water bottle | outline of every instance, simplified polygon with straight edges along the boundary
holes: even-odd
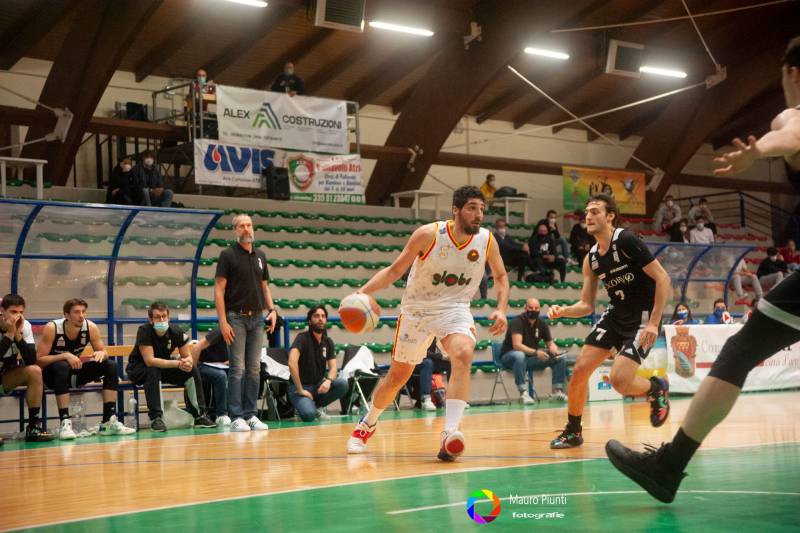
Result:
[[[133,425],[134,429],[139,430],[137,413],[138,409],[138,404],[137,400],[132,396],[129,401],[129,408],[130,414],[133,419]]]
[[[86,429],[84,417],[85,411],[85,404],[82,397],[73,398],[70,410],[73,429],[76,434],[85,429]]]

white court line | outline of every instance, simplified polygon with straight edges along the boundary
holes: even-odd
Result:
[[[800,497],[800,493],[794,492],[749,491],[743,490],[683,490],[680,494],[727,494],[750,495],[777,496],[795,496]],[[520,498],[537,497],[578,496],[614,495],[633,494],[647,494],[647,491],[598,491],[594,492],[555,493],[547,494],[536,494],[519,496]],[[467,501],[462,501],[443,504],[419,507],[386,512],[387,515],[395,515],[461,506],[466,506]],[[501,501],[509,500],[510,497],[497,498]],[[483,499],[475,502],[491,502],[491,500]]]

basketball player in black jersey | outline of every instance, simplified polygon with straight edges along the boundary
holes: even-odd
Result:
[[[662,502],[672,502],[682,480],[686,475],[684,471],[700,444],[717,424],[722,422],[734,405],[749,372],[764,360],[772,356],[780,350],[800,341],[800,272],[795,272],[770,291],[766,297],[761,299],[744,327],[726,341],[706,378],[702,382],[693,399],[683,423],[672,441],[657,448],[648,445],[644,453],[632,451],[614,439],[606,444],[606,453],[614,466]],[[782,81],[787,108],[772,123],[772,131],[757,140],[751,137],[746,145],[737,138],[734,142],[735,150],[715,159],[715,174],[725,176],[746,170],[757,158],[783,157],[790,172],[800,173],[800,60],[800,37],[795,37],[788,45],[782,64]]]
[[[87,383],[102,380],[103,415],[99,430],[100,435],[124,435],[134,433],[134,429],[125,426],[117,420],[115,405],[119,380],[115,363],[108,358],[98,326],[85,316],[88,305],[84,300],[76,298],[66,301],[63,307],[64,318],[49,322],[44,328],[37,347],[37,364],[43,368],[44,384],[55,392],[60,421],[59,438],[63,440],[70,440],[76,438],[70,418],[69,407],[70,400],[69,389],[83,386]],[[90,355],[83,355],[85,348],[90,344],[93,350]]]
[[[637,371],[658,336],[664,307],[670,290],[670,277],[644,243],[633,232],[617,227],[619,215],[614,198],[605,194],[594,194],[586,203],[586,218],[587,232],[597,240],[583,261],[583,285],[580,301],[567,307],[556,305],[549,308],[548,316],[552,319],[563,317],[579,318],[593,313],[598,281],[602,281],[608,293],[610,304],[588,336],[577,360],[568,388],[568,423],[563,432],[549,444],[552,449],[579,447],[583,443],[581,417],[588,394],[588,382],[593,372],[603,361],[616,354],[610,377],[612,386],[623,395],[632,396],[647,395],[651,406],[650,421],[653,426],[660,427],[669,415],[668,383],[658,376],[647,379],[637,375]],[[642,330],[643,315],[650,313]]]

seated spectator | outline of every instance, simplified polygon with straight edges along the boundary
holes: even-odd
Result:
[[[706,227],[706,219],[701,215],[696,218],[696,224],[694,228],[690,230],[690,242],[697,244],[713,244],[715,241],[714,234],[710,228]]]
[[[42,429],[40,416],[44,387],[41,367],[36,364],[36,351],[31,324],[24,318],[25,302],[21,296],[14,294],[6,294],[0,302],[0,349],[0,394],[9,392],[20,386],[26,386],[25,399],[28,409],[28,423],[25,433],[25,441],[30,442],[42,442],[54,440],[54,436]]]
[[[528,244],[519,242],[512,236],[508,232],[508,226],[505,219],[499,218],[495,222],[494,236],[498,244],[502,259],[508,270],[516,269],[518,273],[518,280],[523,282],[526,268],[533,268],[534,264],[531,258]]]
[[[143,191],[144,205],[159,207],[168,207],[172,206],[173,191],[169,189],[164,188],[164,180],[157,165],[155,163],[155,156],[154,152],[150,150],[146,150],[142,156],[142,164],[136,166],[133,170],[136,182],[142,185]]]
[[[781,282],[788,273],[788,266],[779,256],[777,248],[773,247],[769,247],[766,252],[767,256],[761,263],[758,268],[756,274],[763,290],[768,293],[774,287]]]
[[[102,420],[98,431],[100,435],[127,435],[135,433],[135,429],[124,426],[116,417],[117,390],[119,381],[116,363],[108,357],[99,329],[96,324],[85,317],[88,303],[81,299],[75,298],[66,301],[63,306],[63,317],[45,325],[37,347],[37,364],[43,368],[44,383],[55,393],[60,419],[59,439],[64,440],[76,439],[76,435],[73,429],[69,410],[70,402],[70,388],[79,388],[88,383],[102,380],[102,395],[103,409]],[[83,356],[84,349],[90,345],[93,351],[89,356]]]
[[[487,203],[493,199],[497,190],[496,183],[496,178],[494,174],[488,174],[484,182],[480,187],[481,192],[484,196],[485,200]]]
[[[752,288],[758,298],[763,297],[763,289],[756,274],[749,270],[743,258],[738,264],[735,271],[732,276],[732,284],[737,296],[736,305],[751,305],[750,300],[745,296],[744,287]]]
[[[720,298],[714,301],[714,309],[712,314],[708,315],[704,323],[708,325],[733,324],[733,320],[723,299]]]
[[[187,336],[178,326],[169,323],[169,308],[162,302],[153,302],[148,309],[148,324],[138,327],[135,345],[130,355],[126,371],[128,376],[133,383],[144,387],[148,413],[151,423],[151,431],[162,432],[168,430],[162,418],[163,414],[160,384],[165,383],[183,387],[187,410],[195,417],[194,428],[213,428],[217,425],[206,416],[202,381],[198,368],[194,364]],[[179,352],[179,358],[173,360],[172,353],[176,348]],[[193,380],[193,387],[189,386],[189,380]]]
[[[697,224],[700,217],[702,217],[704,221],[705,227],[709,228],[716,236],[717,232],[717,227],[714,222],[714,218],[709,209],[707,199],[701,198],[698,204],[690,208],[687,217],[691,224]]]
[[[579,265],[583,265],[584,259],[591,247],[595,241],[594,237],[590,236],[586,229],[586,221],[585,212],[576,209],[575,214],[579,215],[579,222],[572,227],[569,240],[571,248],[571,251]]]
[[[270,90],[276,92],[286,93],[292,96],[306,94],[303,81],[300,77],[295,74],[294,64],[291,62],[286,62],[282,73],[278,75],[278,76],[273,83]]]
[[[787,265],[788,270],[791,272],[800,269],[800,254],[797,250],[795,241],[789,238],[786,242],[786,246],[780,249],[780,254]]]
[[[556,242],[551,234],[547,223],[540,222],[531,236],[528,243],[531,258],[533,262],[534,271],[554,270],[558,270],[561,282],[565,282],[566,272],[566,261],[556,255]]]
[[[133,170],[133,162],[131,157],[124,156],[119,159],[118,164],[112,171],[109,181],[107,192],[106,203],[121,205],[142,205],[144,202],[144,197],[142,189],[142,182],[138,181],[136,174]]]
[[[672,315],[670,319],[670,324],[675,325],[688,325],[699,324],[699,322],[693,318],[691,310],[688,305],[680,301],[675,307]]]
[[[552,367],[552,398],[562,401],[566,400],[565,394],[566,360],[562,357],[557,357],[558,349],[552,338],[547,322],[540,315],[540,302],[534,298],[529,298],[526,303],[524,312],[509,322],[508,328],[501,350],[501,360],[504,368],[514,371],[515,383],[520,393],[520,403],[529,404],[534,402],[528,392],[526,381],[527,370],[541,370]],[[540,339],[545,342],[546,350],[538,349]]]
[[[213,412],[209,404],[208,414],[210,418],[214,418],[218,428],[228,427],[232,423],[228,413],[228,348],[222,335],[221,330],[217,328],[198,341],[192,348],[192,357],[195,365],[198,366],[202,381],[209,384],[213,393],[214,405]]]
[[[451,370],[450,362],[438,348],[436,339],[434,339],[428,348],[426,356],[413,370],[419,374],[419,384],[421,403],[419,408],[429,411],[435,411],[437,407],[432,400],[433,377],[434,373],[440,374],[447,373],[449,374]],[[444,406],[443,402],[440,407]]]
[[[310,309],[307,314],[308,330],[297,335],[290,350],[288,360],[291,377],[289,388],[289,399],[301,419],[306,422],[313,421],[316,417],[327,418],[322,408],[344,396],[348,390],[347,380],[336,377],[337,369],[335,346],[333,340],[327,335],[326,326],[328,315],[324,307],[319,305]]]
[[[680,207],[674,200],[673,195],[667,195],[657,211],[655,217],[655,228],[657,231],[661,231],[669,233],[670,229],[681,221],[682,216]]]
[[[685,243],[691,243],[691,237],[688,223],[687,219],[684,218],[680,220],[678,225],[673,226],[669,234],[670,238],[670,242]]]
[[[541,219],[536,225],[544,223],[547,227],[551,235],[560,249],[559,257],[561,257],[566,261],[571,261],[571,257],[569,251],[569,241],[560,234],[557,223],[557,212],[554,210],[549,210],[545,219]]]

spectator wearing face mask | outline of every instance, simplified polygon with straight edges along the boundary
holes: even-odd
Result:
[[[117,165],[113,170],[110,177],[107,192],[106,202],[110,204],[125,205],[142,205],[143,199],[142,185],[134,171],[132,158],[128,156],[122,156]]]
[[[731,324],[733,321],[731,316],[723,299],[719,299],[715,300],[713,313],[708,316],[704,324],[710,325]]]
[[[714,244],[714,235],[711,229],[707,227],[705,218],[702,215],[697,218],[695,227],[689,231],[691,243],[700,244]]]
[[[697,224],[699,218],[703,217],[705,226],[708,228],[716,235],[717,229],[713,216],[708,206],[707,199],[701,198],[698,204],[690,208],[687,218],[692,223]]]
[[[208,80],[206,71],[202,68],[201,68],[196,71],[196,76],[193,82],[193,90],[196,95],[210,95],[215,93],[215,84],[213,80]],[[202,108],[205,113],[208,110],[209,98],[199,98],[202,102]]]
[[[550,234],[553,238],[560,252],[559,257],[562,257],[566,261],[570,261],[571,257],[569,251],[569,241],[561,235],[558,226],[558,213],[554,210],[549,210],[547,213],[546,218],[540,220],[537,225],[543,223],[547,225]]]
[[[577,209],[575,213],[580,216],[579,223],[572,227],[569,240],[572,254],[574,255],[578,264],[582,265],[585,257],[596,240],[587,233],[586,226],[585,213]]]
[[[535,271],[552,270],[557,270],[560,275],[560,281],[564,283],[566,275],[566,263],[564,259],[557,256],[556,243],[552,235],[546,222],[540,222],[529,239],[528,244]]]
[[[788,273],[788,267],[779,254],[777,248],[770,246],[767,250],[767,256],[760,264],[756,274],[764,291],[767,292],[781,282]]]
[[[276,92],[286,93],[292,96],[301,95],[305,95],[306,93],[303,81],[300,77],[295,74],[294,64],[291,62],[286,62],[282,73],[278,75],[278,76],[273,83],[270,90]]]
[[[670,242],[687,243],[691,243],[691,237],[688,222],[686,218],[680,220],[678,225],[673,226],[670,232]]]
[[[495,221],[495,225],[494,236],[498,244],[502,259],[508,270],[515,269],[518,271],[518,280],[521,281],[524,279],[526,267],[533,269],[535,265],[531,260],[529,253],[529,247],[527,243],[521,243],[508,233],[508,226],[505,219],[500,218]]]
[[[787,265],[789,271],[791,272],[800,269],[800,254],[797,250],[795,241],[789,238],[786,242],[786,246],[779,250],[780,254]]]
[[[484,182],[480,188],[482,194],[487,202],[493,199],[497,190],[496,183],[496,178],[494,174],[488,174]]]
[[[133,171],[135,176],[136,182],[141,184],[143,190],[142,194],[144,201],[144,205],[159,207],[170,207],[172,203],[173,191],[164,187],[164,180],[157,165],[155,163],[155,156],[154,152],[150,150],[146,150],[142,156],[142,164],[135,167]]]
[[[684,302],[680,302],[675,307],[671,318],[670,319],[670,324],[675,325],[688,325],[699,324],[699,322],[693,318],[690,308]]]
[[[749,270],[744,259],[740,260],[732,277],[732,284],[737,296],[736,305],[751,305],[751,303],[744,293],[744,286],[752,288],[758,298],[763,297],[763,291],[757,275]]]
[[[671,228],[680,222],[682,217],[681,207],[675,202],[672,195],[667,195],[663,204],[658,209],[655,216],[655,230],[660,231],[669,232]]]

